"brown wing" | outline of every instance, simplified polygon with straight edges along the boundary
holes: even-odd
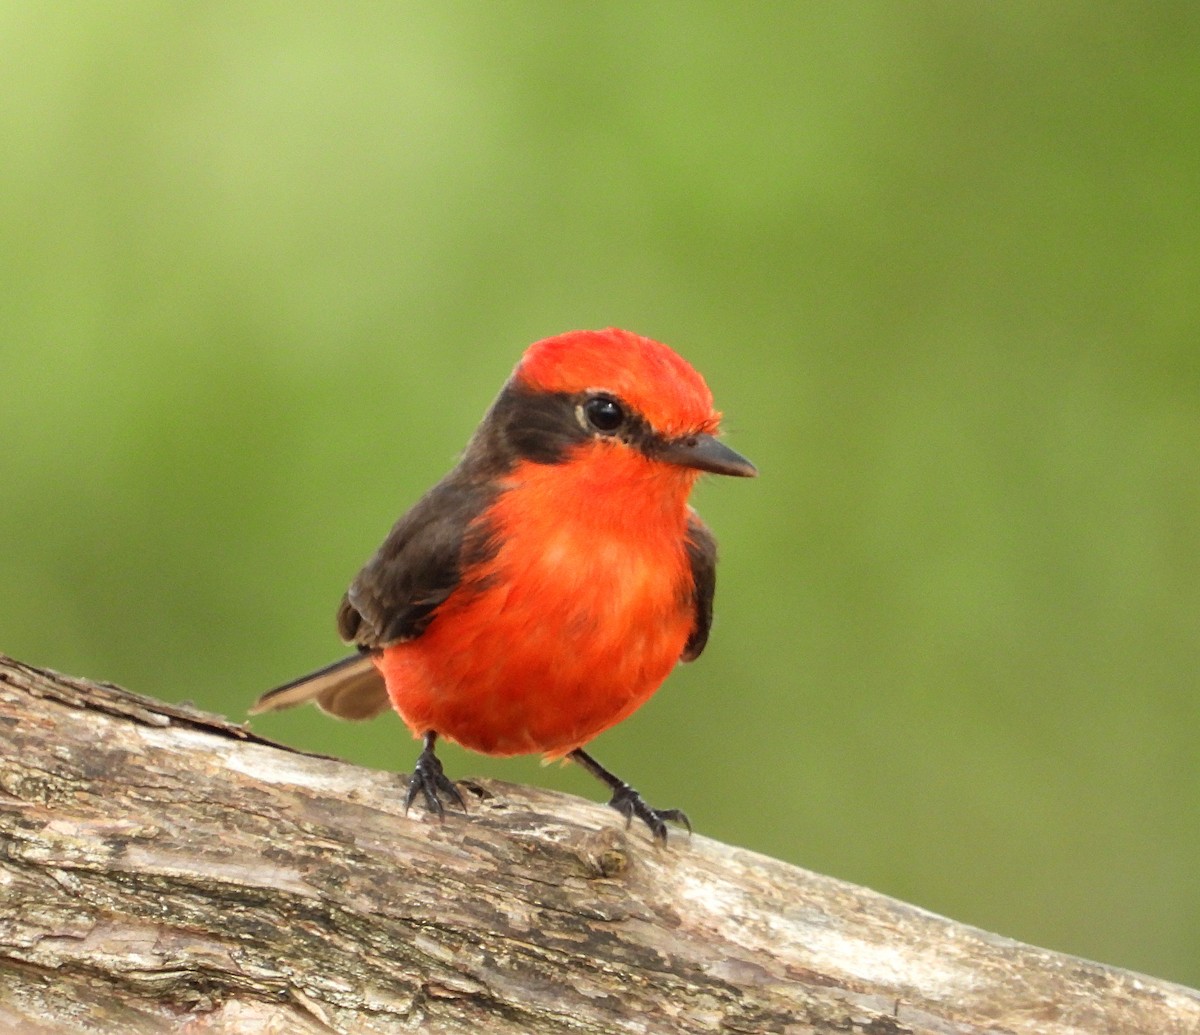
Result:
[[[715,537],[694,511],[689,512],[686,546],[693,578],[693,595],[695,611],[695,622],[681,654],[681,661],[688,662],[696,659],[705,648],[711,627],[716,576],[717,548]]]
[[[458,467],[430,491],[397,522],[381,546],[356,577],[342,601],[336,621],[342,638],[364,650],[375,650],[419,636],[434,618],[437,608],[461,585],[463,570],[492,556],[496,547],[482,513],[497,491],[491,482],[471,477]]]
[[[387,645],[418,637],[433,618],[439,605],[461,584],[463,569],[486,558],[494,548],[485,523],[477,519],[496,492],[489,482],[456,468],[401,517],[370,561],[362,569],[343,598],[336,620],[342,638],[358,647],[361,653],[266,692],[252,707],[251,714],[313,702],[324,711],[344,719],[370,719],[390,706],[384,683],[370,656]]]

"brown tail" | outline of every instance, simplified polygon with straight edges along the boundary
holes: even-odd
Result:
[[[369,654],[357,654],[264,693],[249,710],[252,715],[267,711],[291,707],[312,701],[323,711],[342,719],[361,720],[373,718],[387,709],[389,702],[384,682]]]

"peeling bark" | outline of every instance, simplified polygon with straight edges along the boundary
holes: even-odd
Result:
[[[397,777],[282,748],[220,717],[30,667],[0,656],[0,1030],[21,1033],[380,1033],[397,1031],[519,1033],[762,1033],[1195,1035],[1200,1029],[1200,994],[1180,986],[1039,949],[964,926],[884,896],[699,836],[674,838],[665,850],[601,805],[550,792],[489,781],[465,785],[472,814],[440,823],[402,812]]]

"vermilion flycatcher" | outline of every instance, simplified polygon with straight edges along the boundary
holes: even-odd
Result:
[[[263,695],[252,710],[259,712],[314,700],[322,710],[344,719],[370,719],[392,705],[423,746],[407,788],[406,810],[419,792],[431,813],[443,813],[442,798],[466,807],[433,750],[439,735],[484,754],[503,756],[539,752],[550,758],[570,757],[609,786],[612,806],[631,822],[636,815],[664,842],[667,820],[690,826],[683,811],[655,809],[582,749],[592,738],[630,715],[654,693],[677,662],[698,658],[709,636],[715,583],[716,541],[686,500],[701,472],[753,477],[756,467],[716,438],[720,415],[700,374],[667,346],[625,330],[573,331],[531,345],[474,433],[457,465],[401,518],[346,592],[337,615],[338,632],[360,653]]]

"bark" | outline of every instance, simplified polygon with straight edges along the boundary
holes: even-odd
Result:
[[[400,807],[399,777],[280,747],[220,717],[30,667],[0,656],[0,1032],[244,1033],[521,1032],[844,1033],[958,1035],[990,1033],[1169,1035],[1200,1032],[1200,995],[1183,987],[1025,945],[961,925],[881,895],[696,835],[659,847],[602,805],[532,788],[489,782],[465,785],[471,814],[438,822]]]

